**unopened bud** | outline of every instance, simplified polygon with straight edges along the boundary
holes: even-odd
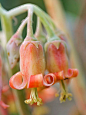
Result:
[[[7,52],[9,61],[11,68],[15,68],[14,67],[19,60],[19,49],[22,42],[22,36],[16,33],[17,34],[14,34],[7,44]]]

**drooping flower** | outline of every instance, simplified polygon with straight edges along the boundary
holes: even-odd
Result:
[[[44,71],[45,71],[45,59],[44,59],[44,55],[43,55],[43,48],[42,48],[42,45],[40,44],[40,42],[37,41],[27,41],[27,40],[24,40],[24,42],[22,44],[20,48],[20,72],[17,73],[17,74],[15,74],[13,77],[14,78],[14,81],[16,78],[15,76],[18,76],[20,79],[21,80],[21,78],[23,78],[23,83],[21,84],[22,81],[18,81],[18,84],[16,84],[14,83],[13,86],[18,89],[21,89],[27,85],[27,88],[29,88],[30,86],[29,85],[31,84],[29,82],[31,74],[33,78],[33,75],[37,75],[37,74],[40,75],[40,78],[42,74],[44,74]],[[22,85],[23,87],[19,87],[19,84],[21,84],[20,86]],[[36,76],[37,79],[37,76]],[[35,84],[32,84],[35,85]],[[11,81],[11,79],[10,80]],[[24,85],[25,85],[25,86]],[[18,87],[17,86],[18,86]],[[31,87],[32,87],[32,86]]]
[[[78,75],[78,71],[77,69],[73,69],[69,68],[69,64],[68,61],[69,63],[68,57],[66,51],[67,50],[66,47],[67,49],[65,42],[61,40],[53,40],[55,41],[47,42],[45,45],[46,60],[46,63],[47,69],[50,73],[49,75],[52,74],[56,76],[56,78],[60,78],[62,86],[64,90],[64,93],[61,93],[62,96],[61,96],[60,100],[63,101],[67,98],[65,97],[68,97],[70,99],[69,97],[72,95],[68,94],[67,93],[65,89],[65,86],[63,80],[69,79],[77,76]],[[58,76],[58,73],[60,73],[60,75]],[[46,76],[48,77],[48,75]],[[65,99],[63,99],[64,97]]]
[[[21,89],[25,88],[25,87],[29,88],[33,88],[31,94],[32,98],[31,96],[31,99],[27,101],[24,102],[29,103],[30,100],[31,100],[32,103],[37,102],[38,102],[39,105],[39,101],[42,101],[38,98],[37,93],[37,89],[35,88],[39,87],[43,87],[44,86],[43,83],[43,77],[45,69],[45,61],[43,52],[43,48],[40,42],[39,41],[35,41],[27,40],[29,38],[26,38],[22,44],[20,48],[20,72],[17,73],[13,76],[11,78],[9,83],[12,88],[15,88],[20,90]],[[23,82],[22,80],[23,78]]]
[[[57,41],[52,41],[52,43],[50,43],[46,44],[47,48],[46,52],[46,56],[47,70],[52,73],[63,71],[64,75],[64,77],[65,79],[75,77],[78,75],[78,70],[76,69],[69,69],[69,67],[68,58],[66,53],[66,49],[65,45],[61,42]]]

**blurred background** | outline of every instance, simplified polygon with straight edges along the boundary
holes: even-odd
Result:
[[[60,1],[61,7],[62,8],[62,12],[64,12],[64,21],[69,34],[70,34],[72,40],[79,60],[79,66],[81,67],[81,71],[83,71],[83,77],[82,75],[80,79],[84,79],[83,80],[86,87],[86,0],[58,0],[56,1]],[[74,93],[72,101],[68,101],[68,100],[64,103],[60,103],[59,100],[59,98],[55,98],[52,102],[49,102],[45,104],[45,107],[41,108],[37,108],[34,113],[34,115],[82,115],[86,115],[86,114],[83,114],[83,112],[79,111],[79,107],[77,106],[76,101],[75,101],[77,97],[78,93],[75,95]],[[34,4],[38,6],[43,10],[46,12],[48,12],[47,8],[47,5],[45,5],[47,0],[0,0],[1,5],[7,10],[9,10],[16,7],[20,5],[22,5],[26,3],[30,3]],[[25,18],[27,14],[25,13],[16,17],[17,19],[18,23],[16,26],[14,19],[13,22],[14,33],[18,27],[23,19]],[[33,24],[34,30],[35,32],[36,24],[36,18],[35,14],[33,20],[34,18]],[[45,111],[44,114],[43,113],[37,114],[37,110],[40,109],[41,111]],[[24,38],[26,34],[26,30],[24,30],[23,34]],[[86,88],[80,91],[80,93],[83,93],[86,89]],[[72,87],[69,85],[69,92],[73,92],[72,91],[70,87]],[[1,28],[1,23],[0,25],[0,30]],[[74,96],[76,96],[76,97],[74,100]],[[52,6],[54,9],[53,3]],[[86,101],[86,98],[83,99]],[[80,99],[82,98],[80,95]],[[82,103],[77,103],[80,104]],[[15,115],[17,115],[16,113]],[[53,1],[54,3],[54,0]],[[57,9],[58,11],[58,8]],[[57,21],[58,23],[58,20]]]

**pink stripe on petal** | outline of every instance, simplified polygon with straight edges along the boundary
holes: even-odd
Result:
[[[44,86],[43,83],[43,75],[42,74],[39,74],[35,75],[31,75],[29,79],[29,84],[27,88],[34,88],[35,86],[35,88],[39,87],[43,87]]]
[[[19,72],[17,73],[10,78],[9,84],[11,88],[18,89],[20,90],[26,87],[27,81],[25,78],[25,76],[24,78],[21,72]],[[23,80],[23,81],[22,82],[22,80]]]

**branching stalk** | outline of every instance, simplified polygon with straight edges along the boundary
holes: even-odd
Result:
[[[20,7],[15,8],[7,12],[9,16],[9,17],[13,17],[16,16],[29,10],[28,9],[32,8],[33,9],[33,11],[36,15],[39,16],[43,24],[43,23],[48,33],[49,37],[53,37],[54,36],[54,32],[52,31],[52,28],[55,30],[56,28],[52,20],[51,19],[46,13],[43,12],[39,7],[36,6],[36,5],[32,5],[32,4],[26,4],[18,7]],[[50,27],[49,23],[51,24],[51,27]],[[46,17],[44,18],[44,17]],[[49,20],[47,21],[47,20]],[[48,22],[48,21],[50,21]]]

